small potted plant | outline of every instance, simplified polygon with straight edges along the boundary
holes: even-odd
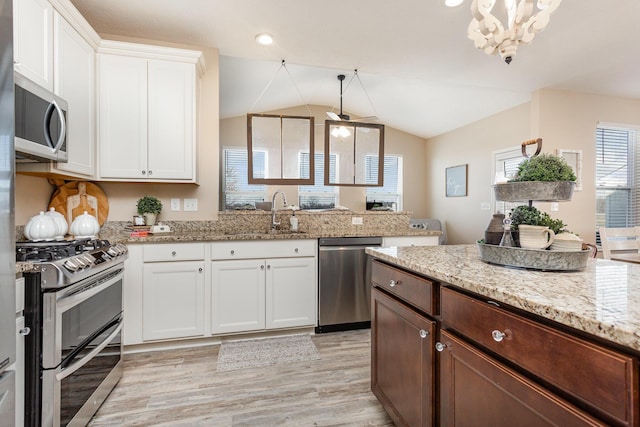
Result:
[[[572,169],[566,162],[564,158],[550,154],[541,154],[524,160],[519,164],[517,175],[506,183],[495,185],[496,199],[503,201],[524,201],[528,200],[549,201],[567,201],[571,199],[575,185],[576,176]]]
[[[553,219],[548,213],[539,211],[538,209],[532,206],[521,205],[513,209],[510,214],[512,235],[517,244],[519,244],[518,225],[530,225],[547,227],[552,230],[555,234],[559,234],[563,230],[566,225],[561,219]]]
[[[163,206],[161,202],[158,198],[154,196],[146,195],[138,200],[137,205],[137,211],[139,215],[143,215],[145,218],[145,225],[150,226],[155,224],[157,215],[161,212]]]

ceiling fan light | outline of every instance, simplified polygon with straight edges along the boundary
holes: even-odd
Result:
[[[273,36],[267,33],[260,33],[255,36],[255,38],[256,42],[261,45],[266,46],[272,45],[274,41]]]

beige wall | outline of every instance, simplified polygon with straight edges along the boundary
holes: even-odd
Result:
[[[405,133],[385,125],[385,154],[403,156],[403,179],[404,183],[403,210],[411,212],[413,217],[424,217],[427,212],[427,204],[424,194],[426,190],[421,184],[425,182],[426,172],[423,161],[425,157],[425,140],[416,136]],[[239,146],[246,147],[246,116],[220,120],[220,143],[221,149],[227,146]],[[323,106],[310,106],[308,107],[298,107],[270,112],[274,114],[309,115],[309,109],[315,118],[315,132],[314,136],[315,152],[324,152],[324,121],[329,107]],[[339,187],[339,204],[354,210],[365,210],[365,187]],[[287,185],[269,186],[267,193],[271,195],[276,190],[284,190],[288,202],[297,204],[297,186]]]
[[[496,150],[517,146],[523,141],[529,139],[530,108],[528,103],[522,105],[431,139],[427,141],[425,162],[427,175],[424,187],[428,189],[424,194],[428,204],[428,217],[440,219],[446,224],[448,244],[472,243],[483,237],[484,231],[492,215],[492,210],[481,210],[481,204],[491,204],[492,164],[492,153]],[[467,197],[445,197],[445,168],[462,164],[468,164],[468,174]]]
[[[116,183],[110,182],[99,182],[98,184],[108,196],[110,208],[108,220],[113,221],[130,220],[136,213],[136,203],[139,198],[147,194],[158,196],[164,205],[160,220],[197,220],[217,218],[218,207],[219,151],[219,102],[219,58],[217,49],[170,44],[164,44],[168,46],[204,50],[207,70],[200,80],[198,131],[199,137],[199,148],[197,162],[199,185],[189,184]],[[48,183],[46,179],[28,176],[18,175],[16,179],[16,205],[15,220],[17,225],[23,225],[40,210],[46,209],[51,195],[55,188]],[[170,198],[198,198],[198,212],[170,212]],[[151,44],[159,44],[153,41],[125,39],[127,40]]]
[[[430,171],[426,185],[431,189],[428,208],[429,216],[446,220],[449,243],[472,243],[481,238],[493,212],[480,209],[480,203],[491,203],[493,179],[491,175],[493,152],[518,146],[521,142],[530,138],[539,137],[543,138],[543,153],[555,153],[557,149],[583,150],[582,182],[584,190],[575,192],[572,201],[559,203],[559,211],[551,211],[551,204],[538,202],[533,205],[555,217],[562,219],[571,231],[578,234],[587,242],[595,242],[595,130],[599,122],[639,126],[640,122],[640,100],[595,95],[563,91],[542,90],[533,94],[531,102],[429,140],[427,144],[427,167]],[[444,168],[465,163],[469,165],[469,189],[467,197],[447,198],[444,194]]]

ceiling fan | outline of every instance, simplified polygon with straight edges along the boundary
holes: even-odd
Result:
[[[340,110],[339,114],[334,113],[336,112],[330,111],[326,112],[327,116],[334,121],[347,121],[362,122],[373,121],[378,120],[376,116],[361,117],[361,118],[351,120],[350,116],[343,113],[343,96],[344,92],[343,87],[343,83],[346,77],[343,73],[337,76],[340,83]],[[357,77],[359,82],[363,89],[373,109],[373,105],[370,99],[360,80],[356,69],[352,78]],[[351,79],[347,86],[348,87],[351,82]]]

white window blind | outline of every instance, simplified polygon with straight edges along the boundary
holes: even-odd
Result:
[[[324,186],[324,154],[320,153],[315,153],[314,178],[314,185],[305,185],[299,186],[299,205],[301,209],[330,209],[335,207],[337,203],[337,186]],[[301,176],[309,176],[309,153],[300,153],[300,168]],[[336,155],[330,155],[330,173],[331,181],[335,183],[336,173]]]
[[[636,143],[636,130],[629,128],[623,128],[599,126],[596,131],[596,227],[631,227],[639,224],[638,217],[638,188],[637,181],[640,176],[634,155]]]
[[[375,202],[380,203],[384,206],[391,207],[395,202],[397,210],[401,210],[402,194],[402,158],[399,156],[384,156],[383,187],[367,187],[366,192],[366,202],[371,203]],[[375,184],[378,180],[378,156],[371,155],[367,155],[365,159],[365,172],[367,184]]]
[[[224,170],[222,187],[223,193],[221,199],[222,209],[232,209],[257,202],[264,201],[267,196],[267,189],[266,185],[248,184],[248,157],[246,149],[227,148],[223,150],[223,166]],[[262,151],[254,151],[253,157],[254,171],[254,177],[263,178],[265,171],[266,153]]]

